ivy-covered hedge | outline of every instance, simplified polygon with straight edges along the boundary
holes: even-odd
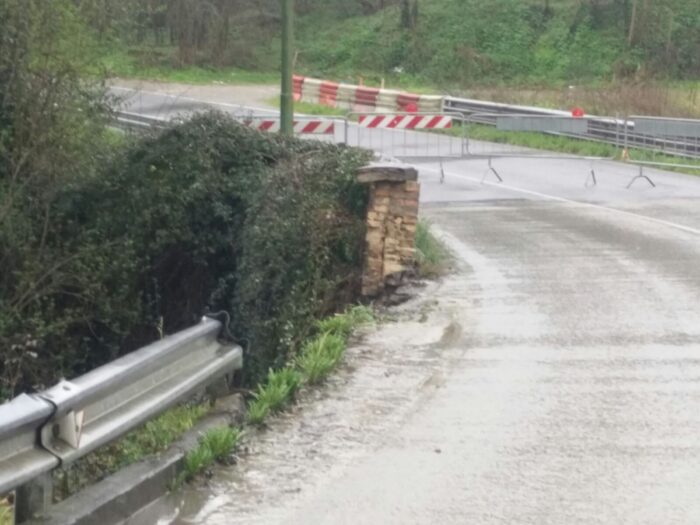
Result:
[[[37,295],[19,318],[0,312],[0,336],[5,394],[45,386],[62,375],[73,376],[167,334],[198,322],[204,312],[226,310],[231,314],[233,335],[250,348],[246,369],[251,382],[270,367],[289,359],[312,326],[312,320],[356,299],[362,260],[366,190],[355,182],[355,170],[369,160],[364,152],[316,142],[265,135],[247,129],[224,115],[210,112],[129,145],[97,175],[63,187],[55,199],[47,250],[52,250],[62,276],[61,285],[42,292],[42,283],[37,283]]]

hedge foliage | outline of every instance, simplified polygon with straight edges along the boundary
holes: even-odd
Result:
[[[59,267],[60,285],[46,288],[39,281],[20,317],[0,311],[0,346],[4,365],[1,373],[5,394],[46,385],[60,377],[78,374],[126,352],[197,322],[206,311],[229,311],[234,336],[250,348],[246,369],[250,381],[256,381],[262,372],[291,358],[313,325],[313,320],[356,298],[362,261],[366,189],[355,182],[355,170],[369,160],[364,152],[318,142],[269,136],[247,129],[220,113],[203,114],[158,134],[129,143],[94,176],[78,178],[56,189],[46,250]]]

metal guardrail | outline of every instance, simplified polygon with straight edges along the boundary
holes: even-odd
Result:
[[[38,437],[39,430],[52,415],[54,408],[51,404],[34,396],[22,395],[9,402],[0,406],[0,495],[10,491],[40,475],[57,467],[60,462],[58,458],[41,447]]]
[[[494,175],[499,182],[503,182],[503,178],[494,165],[493,160],[503,158],[536,159],[566,159],[590,162],[590,168],[587,172],[584,184],[587,187],[598,185],[595,163],[604,160],[613,160],[614,156],[603,157],[599,156],[588,156],[543,150],[519,145],[508,142],[493,142],[486,140],[473,139],[472,135],[473,127],[485,121],[493,121],[496,128],[503,133],[522,132],[537,134],[573,136],[587,133],[591,123],[591,119],[586,117],[574,117],[570,115],[529,115],[500,113],[494,114],[473,113],[467,116],[462,124],[466,131],[467,148],[466,157],[487,160],[488,166],[481,181],[484,181],[490,175]]]
[[[584,133],[559,133],[560,135],[606,143],[622,147],[631,147],[666,153],[673,155],[691,158],[700,158],[700,147],[696,140],[683,137],[663,137],[637,132],[634,120],[607,117],[593,116],[588,118],[589,123],[588,130]],[[534,107],[513,105],[452,97],[445,97],[444,102],[444,111],[459,112],[465,114],[465,119],[470,114],[480,114],[487,115],[478,123],[495,126],[497,114],[555,116],[571,116],[568,112]]]
[[[144,131],[149,129],[166,127],[170,120],[161,117],[145,115],[123,111],[117,111],[115,114],[114,126],[118,128],[127,131]]]
[[[13,490],[61,465],[66,465],[84,456],[97,448],[114,440],[217,380],[241,368],[243,357],[240,346],[219,343],[218,338],[223,325],[218,321],[205,317],[201,323],[127,355],[69,382],[65,380],[47,391],[34,395],[23,395],[0,407],[0,495]]]

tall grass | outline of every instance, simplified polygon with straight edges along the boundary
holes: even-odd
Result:
[[[430,230],[430,224],[424,220],[420,220],[417,225],[416,232],[416,257],[420,274],[425,277],[436,277],[442,274],[446,271],[449,260],[449,253],[442,243],[434,237]]]
[[[308,383],[315,384],[323,380],[339,363],[344,355],[346,347],[346,341],[343,336],[334,334],[329,332],[326,332],[307,343],[302,350],[301,354],[296,361],[296,366],[300,369]]]
[[[9,502],[0,499],[0,525],[14,525],[14,521],[13,510]]]
[[[341,362],[346,350],[348,338],[356,328],[372,322],[374,318],[370,309],[363,306],[355,306],[342,313],[317,322],[317,334],[304,344],[297,358],[286,367],[276,371],[270,371],[266,382],[259,385],[249,406],[247,418],[249,423],[256,425],[262,424],[269,415],[284,408],[293,398],[295,392],[303,384],[317,384],[324,380]]]
[[[259,385],[254,395],[254,401],[249,405],[248,418],[249,422],[256,424],[261,424],[269,414],[280,410],[290,401],[301,383],[302,377],[298,371],[292,368],[288,367],[275,371],[271,370],[269,371],[266,383]]]
[[[241,439],[242,433],[240,429],[227,427],[216,427],[207,431],[201,438],[197,447],[187,453],[184,459],[183,471],[177,479],[175,483],[176,487],[187,481],[191,481],[194,477],[203,472],[216,462],[225,460],[236,448]]]

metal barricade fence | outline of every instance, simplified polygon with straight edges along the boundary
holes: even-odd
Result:
[[[464,127],[453,125],[464,118],[461,113],[376,113],[348,113],[345,123],[344,143],[349,146],[371,149],[387,157],[401,159],[440,158],[463,158],[466,153],[466,141],[462,132]]]
[[[528,144],[539,135],[546,137],[558,136],[585,142],[598,142],[589,137],[589,126],[591,119],[584,117],[552,116],[474,113],[469,115],[465,122],[466,130],[468,155],[472,157],[516,157],[559,158],[570,156],[577,159],[582,156],[546,150],[546,142],[542,143],[543,148],[522,145],[523,140]],[[617,148],[622,148],[622,136],[621,129],[617,129],[615,144]],[[486,130],[494,127],[500,133],[493,134]],[[614,157],[602,155],[594,157],[603,159]],[[528,135],[516,135],[524,133]]]
[[[630,131],[625,134],[625,149],[638,148],[650,151],[656,156],[669,156],[690,159],[700,159],[700,120],[643,116],[632,116],[629,125]]]
[[[655,187],[654,182],[645,168],[692,170],[700,173],[700,120],[639,116],[633,116],[630,125],[634,130],[632,137],[625,135],[624,160],[638,166],[640,172],[629,182],[628,189],[638,180],[643,180]],[[651,157],[637,158],[637,153],[632,150],[633,146],[651,152]]]
[[[590,118],[558,115],[538,115],[475,113],[468,115],[463,124],[466,138],[466,157],[471,158],[479,158],[488,160],[488,168],[483,179],[490,175],[494,176],[500,181],[504,180],[494,165],[494,160],[500,158],[563,159],[588,161],[590,168],[585,182],[586,186],[597,185],[597,179],[594,162],[613,159],[618,155],[614,153],[607,155],[590,155],[559,152],[547,149],[547,140],[557,136],[581,142],[600,142],[590,137],[589,128],[591,122]],[[614,133],[616,149],[622,149],[622,124],[617,122]],[[540,146],[538,137],[543,139]]]

